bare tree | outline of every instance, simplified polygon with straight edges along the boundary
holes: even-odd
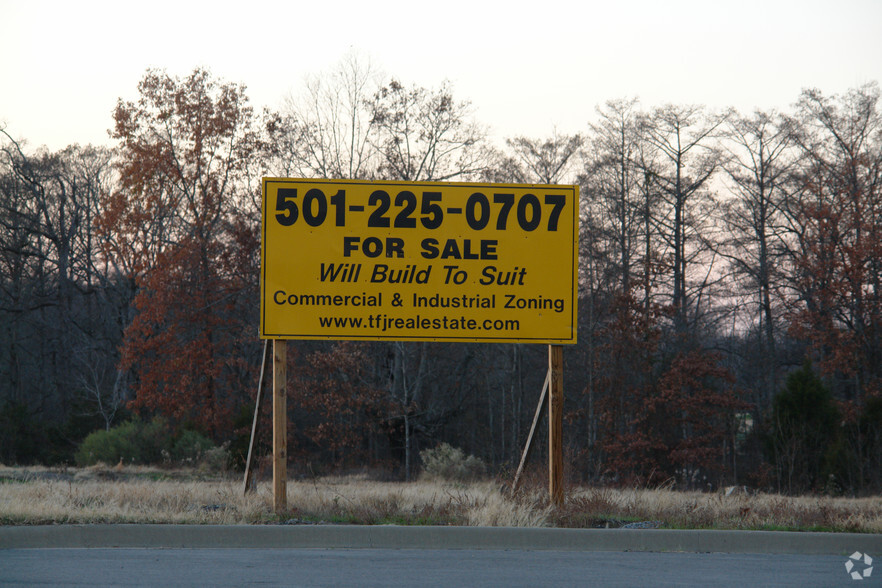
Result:
[[[524,137],[517,137],[506,140],[506,144],[514,154],[513,159],[520,164],[522,171],[517,181],[524,183],[556,184],[561,182],[569,170],[576,156],[584,143],[584,139],[580,134],[570,135],[559,135],[555,129],[551,137],[544,139],[535,139]]]
[[[1,130],[5,138],[0,165],[0,277],[0,314],[7,320],[1,320],[0,336],[5,350],[1,369],[0,399],[25,404],[48,422],[61,422],[80,410],[77,384],[83,372],[73,353],[81,341],[88,340],[95,346],[103,366],[112,370],[122,327],[116,322],[118,298],[115,294],[116,284],[101,266],[97,253],[100,244],[94,229],[94,220],[98,213],[101,192],[111,186],[111,153],[103,148],[72,146],[56,153],[41,150],[34,154],[26,154],[21,145]]]
[[[585,369],[586,382],[584,394],[587,404],[584,409],[591,460],[595,468],[601,458],[595,445],[598,438],[596,407],[601,396],[624,396],[629,388],[625,385],[607,386],[600,382],[620,381],[636,374],[633,364],[622,370],[620,358],[599,356],[598,349],[604,346],[605,326],[624,300],[632,296],[633,279],[640,243],[640,220],[642,196],[638,182],[641,172],[638,160],[641,139],[636,99],[610,101],[597,109],[598,121],[591,125],[590,141],[584,155],[584,168],[579,177],[583,201],[582,240],[585,250],[583,276],[586,291],[580,301],[582,312],[582,340],[587,342]],[[620,418],[614,426],[622,426]]]
[[[371,119],[376,128],[372,143],[381,161],[378,170],[379,176],[391,180],[416,181],[439,181],[476,178],[487,168],[488,151],[485,145],[485,133],[471,118],[470,104],[456,100],[448,83],[434,91],[416,86],[408,88],[393,79],[375,94],[370,105]],[[405,462],[405,478],[409,479],[413,465],[414,441],[412,431],[437,419],[444,411],[425,403],[425,374],[434,372],[435,357],[428,353],[428,343],[421,343],[411,346],[399,343],[392,345],[389,355],[389,379],[387,384],[392,402],[403,410]],[[467,349],[462,361],[469,364],[471,351]]]
[[[379,171],[384,178],[408,181],[441,181],[476,178],[486,169],[488,162],[488,151],[485,145],[486,132],[472,120],[470,103],[456,100],[448,83],[443,84],[437,91],[415,86],[407,88],[394,79],[376,93],[370,105],[373,123],[378,129],[372,140],[382,160]]]
[[[748,307],[757,309],[755,319],[760,339],[757,349],[759,360],[763,365],[760,388],[763,405],[767,405],[777,387],[776,371],[776,326],[780,313],[775,308],[776,291],[780,293],[781,277],[785,274],[781,228],[784,202],[787,197],[787,182],[795,160],[792,123],[774,113],[756,112],[750,116],[733,117],[729,122],[725,145],[729,156],[723,166],[728,176],[730,189],[734,198],[726,203],[723,217],[729,232],[728,247],[719,250],[732,265],[734,276],[743,280],[749,296],[753,301]],[[748,321],[754,322],[754,317],[748,317]]]
[[[307,78],[303,94],[288,96],[280,113],[267,113],[268,144],[272,159],[273,174],[291,176],[348,179],[370,179],[376,172],[378,157],[370,141],[377,130],[368,105],[379,86],[379,75],[368,59],[352,51],[333,70]]]
[[[726,116],[709,116],[703,107],[666,105],[641,118],[645,140],[657,150],[660,160],[659,172],[653,177],[667,208],[665,216],[658,221],[668,250],[667,264],[671,271],[671,303],[674,309],[675,332],[685,334],[690,322],[690,314],[697,316],[701,299],[712,276],[712,260],[703,260],[702,274],[694,285],[688,282],[690,264],[709,249],[703,241],[702,229],[706,229],[714,203],[709,190],[709,181],[721,164],[721,153],[711,142]]]
[[[802,155],[796,179],[796,189],[789,203],[787,219],[791,230],[791,251],[797,271],[792,283],[802,306],[799,323],[811,328],[805,333],[821,356],[820,366],[827,375],[838,371],[849,379],[841,384],[847,396],[859,399],[865,394],[882,390],[882,252],[882,116],[879,109],[880,87],[874,83],[850,91],[842,96],[827,97],[817,90],[804,90],[797,105],[795,139]]]
[[[640,245],[639,237],[642,227],[640,223],[642,196],[639,189],[641,170],[638,159],[641,139],[638,122],[637,99],[608,101],[604,108],[596,109],[600,120],[591,126],[592,134],[590,149],[586,151],[585,168],[581,180],[587,205],[592,208],[596,223],[591,229],[602,231],[604,242],[610,247],[608,262],[614,265],[619,289],[623,293],[630,293],[633,271],[633,266],[638,254],[636,250]]]

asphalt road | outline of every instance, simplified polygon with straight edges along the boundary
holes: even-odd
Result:
[[[284,586],[479,586],[882,586],[882,569],[875,576],[863,556],[846,567],[853,552],[882,557],[882,534],[755,532],[748,531],[508,528],[311,525],[48,525],[44,526],[0,526],[0,586],[234,586],[257,585]],[[849,573],[860,573],[859,584]]]
[[[882,571],[856,584],[845,569],[846,557],[829,555],[791,555],[628,552],[533,551],[529,550],[389,549],[160,549],[136,548],[44,549],[0,549],[0,586],[236,586],[255,585],[309,587],[340,586],[412,587],[614,586],[802,586],[882,586]]]

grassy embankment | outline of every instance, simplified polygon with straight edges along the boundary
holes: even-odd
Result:
[[[528,486],[513,499],[499,481],[460,483],[423,480],[410,483],[373,481],[364,476],[328,477],[288,482],[289,513],[277,516],[272,510],[272,490],[269,482],[259,483],[257,491],[243,497],[240,477],[192,471],[139,467],[97,467],[78,469],[13,468],[0,466],[0,524],[11,525],[82,523],[311,524],[326,523],[617,528],[629,523],[651,521],[650,527],[837,531],[882,533],[882,501],[878,498],[791,497],[768,494],[732,494],[681,492],[665,489],[616,489],[570,488],[565,506],[556,510],[548,504],[546,490],[539,485]]]

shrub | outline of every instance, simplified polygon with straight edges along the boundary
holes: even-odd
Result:
[[[96,431],[87,436],[80,446],[75,456],[77,464],[81,466],[89,466],[100,462],[111,465],[121,462],[128,465],[155,465],[162,464],[193,465],[207,471],[224,471],[228,468],[230,458],[227,447],[215,447],[212,441],[197,431],[186,430],[175,436],[171,427],[165,419],[157,417],[148,422],[135,418],[109,430]]]
[[[173,444],[170,453],[171,458],[176,462],[185,463],[198,463],[214,446],[212,441],[200,433],[190,430],[185,430],[177,439]]]
[[[232,462],[231,455],[228,449],[228,442],[218,447],[213,446],[207,449],[198,459],[199,469],[204,472],[226,472],[229,468]]]
[[[133,419],[109,430],[96,431],[86,437],[77,452],[75,458],[78,465],[83,466],[93,465],[99,462],[110,464],[121,462],[128,464],[154,464],[163,461],[163,451],[168,452],[171,435],[170,429],[166,421],[160,417],[145,423],[139,419]]]
[[[482,477],[485,472],[485,466],[482,460],[474,456],[464,454],[461,450],[443,442],[435,448],[425,450],[419,453],[423,463],[423,473],[425,477],[453,481],[470,481]]]
[[[840,460],[841,447],[839,431],[840,414],[831,393],[814,371],[810,363],[806,362],[801,369],[790,374],[783,389],[774,396],[770,425],[769,448],[779,479],[779,489],[791,492],[800,492],[823,488],[827,484],[835,463]]]

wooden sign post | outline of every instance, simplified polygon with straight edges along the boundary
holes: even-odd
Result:
[[[287,340],[273,340],[273,483],[274,509],[277,514],[281,514],[287,510],[287,430],[286,383],[286,352]]]
[[[548,345],[548,369],[534,418],[511,489],[512,496],[517,492],[521,476],[532,446],[533,437],[542,411],[545,406],[547,396],[549,435],[548,461],[549,467],[549,495],[552,502],[555,506],[562,506],[564,501],[563,472],[562,430],[563,418],[563,375],[562,345]]]
[[[260,421],[260,413],[263,395],[265,377],[270,359],[270,349],[269,340],[265,340],[264,343],[263,355],[258,383],[252,427],[243,482],[243,496],[255,489],[254,470],[254,463],[256,460],[255,447],[258,434],[258,428]]]
[[[549,492],[553,505],[560,506],[564,503],[562,434],[563,422],[563,358],[561,345],[549,345],[549,374],[550,380],[548,398],[549,447]]]

